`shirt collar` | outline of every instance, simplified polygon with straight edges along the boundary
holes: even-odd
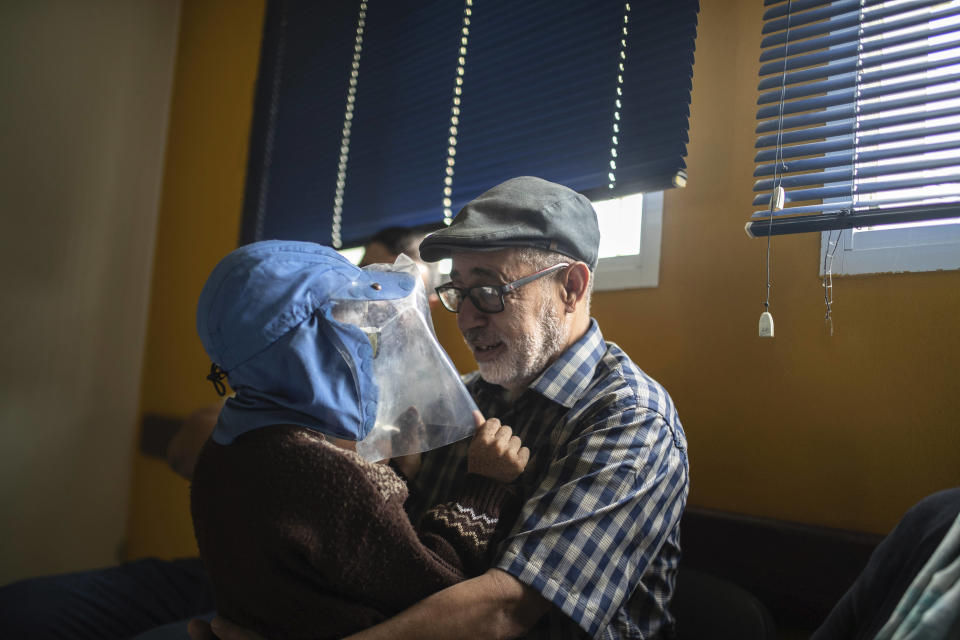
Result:
[[[592,381],[596,367],[606,351],[606,345],[596,321],[591,319],[589,327],[585,334],[565,351],[531,384],[529,388],[567,408],[571,408],[587,389]]]

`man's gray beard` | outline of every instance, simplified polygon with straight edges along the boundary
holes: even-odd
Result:
[[[546,367],[548,362],[562,350],[564,342],[563,327],[563,318],[548,301],[544,301],[538,310],[540,324],[537,333],[522,335],[509,341],[497,334],[498,339],[502,340],[507,348],[504,356],[493,361],[478,363],[479,373],[486,382],[506,387],[522,384],[527,385],[535,379]]]

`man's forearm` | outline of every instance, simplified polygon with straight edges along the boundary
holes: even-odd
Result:
[[[347,640],[396,640],[419,639],[423,640],[464,638],[468,639],[506,639],[521,636],[533,626],[551,605],[537,592],[503,571],[491,569],[481,576],[459,583],[432,595],[379,625],[350,636]]]

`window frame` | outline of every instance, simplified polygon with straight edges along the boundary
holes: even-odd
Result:
[[[640,288],[650,288],[659,286],[659,273],[661,250],[663,211],[663,191],[643,193],[641,212],[641,244],[638,254],[612,257],[600,259],[594,273],[594,291],[607,291]]]
[[[889,228],[877,227],[862,229],[844,229],[840,234],[839,244],[835,250],[832,271],[833,275],[860,275],[888,273],[922,272],[960,269],[960,223],[947,223],[943,225]],[[824,267],[830,237],[836,238],[837,232],[821,232],[819,275],[825,275]],[[947,228],[937,230],[938,226]]]
[[[917,223],[847,228],[837,231],[822,231],[818,267],[820,276],[826,275],[825,267],[829,267],[832,275],[864,275],[888,273],[922,272],[960,269],[960,223],[944,222],[936,225],[936,220]],[[831,240],[838,243],[833,252],[832,264],[828,264]],[[877,166],[879,162],[872,162],[871,166]],[[931,196],[929,200],[934,201],[937,196]]]

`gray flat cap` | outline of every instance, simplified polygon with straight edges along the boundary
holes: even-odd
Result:
[[[449,226],[426,237],[420,245],[420,255],[426,261],[431,262],[446,258],[456,251],[462,251],[519,247],[531,247],[557,252],[587,264],[593,270],[598,262],[599,232],[596,212],[587,198],[567,187],[535,177],[524,176],[511,179],[487,191],[464,206]]]

